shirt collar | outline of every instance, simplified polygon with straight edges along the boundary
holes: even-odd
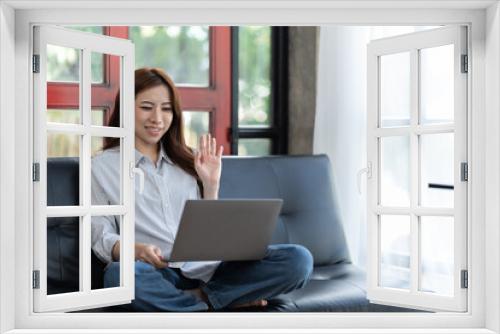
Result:
[[[174,164],[170,158],[167,155],[163,146],[163,143],[160,142],[160,153],[159,151],[160,157],[160,162],[162,158],[165,162],[170,163],[168,164],[174,165]],[[135,161],[136,167],[138,166],[139,162],[145,159],[145,155],[140,152],[139,150],[135,149]]]

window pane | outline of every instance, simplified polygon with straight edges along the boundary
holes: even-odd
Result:
[[[420,287],[421,291],[430,292],[452,296],[454,287],[453,277],[454,257],[454,247],[453,237],[454,233],[453,217],[420,217],[420,230],[421,234],[420,238],[421,246],[420,245],[421,261],[420,267],[421,275],[421,280]]]
[[[94,125],[100,126],[104,126],[106,119],[106,111],[103,109],[92,109],[91,112],[91,124]]]
[[[104,70],[103,66],[104,60],[104,55],[100,53],[95,52],[91,52],[91,77],[92,83],[103,83]]]
[[[103,76],[104,78],[104,69],[103,65],[104,63],[104,59],[101,54],[93,52],[91,54],[91,77],[92,83],[103,83],[104,81]],[[65,28],[86,32],[98,34],[103,34],[103,26],[66,26]]]
[[[410,204],[410,179],[409,175],[410,171],[410,144],[408,136],[397,136],[393,137],[382,137],[380,140],[380,199],[380,204],[386,206],[404,206],[408,207]]]
[[[239,27],[239,51],[238,49],[239,75],[238,81],[239,89],[239,126],[271,126],[272,120],[270,108],[271,84],[270,73],[271,53],[271,27]]]
[[[438,123],[446,123],[453,122],[454,118],[454,45],[443,46],[425,49],[420,50],[420,74],[421,82],[420,86],[421,96],[420,104],[421,112],[421,124]]]
[[[380,61],[380,127],[406,126],[410,124],[410,52],[406,52],[396,54],[381,56]]]
[[[121,235],[123,216],[91,216],[91,231],[92,245],[101,243],[104,238],[108,238],[108,236],[104,236],[103,231],[103,225],[108,224],[114,228],[114,232],[118,237]],[[97,259],[92,259],[91,278],[91,288],[94,290],[104,288],[103,283],[103,268],[106,263],[96,255],[91,248],[91,258],[93,254]],[[117,279],[113,282],[111,286],[107,286],[106,288],[121,286],[120,273],[120,261],[113,261],[113,267],[108,268],[107,270],[116,270],[118,274],[110,276]],[[121,252],[119,247],[117,247],[118,259],[121,258]],[[109,243],[114,245],[117,241]],[[113,256],[110,253],[109,256]],[[101,261],[96,261],[98,259]]]
[[[80,65],[79,60],[80,50],[77,49],[51,45],[47,45],[47,86],[52,82],[70,82],[76,85],[73,89],[66,89],[59,92],[57,98],[59,100],[72,101],[73,106],[72,110],[65,109],[61,110],[49,109],[50,105],[47,105],[48,110],[46,116],[47,122],[69,123],[74,124],[81,124],[82,117],[79,108],[80,82]],[[50,103],[52,96],[49,96],[47,90],[47,103]]]
[[[48,295],[80,291],[80,245],[79,240],[80,228],[82,217],[51,217],[47,219],[47,275],[46,279]]]
[[[420,136],[421,144],[421,205],[431,207],[446,207],[450,208],[454,207],[454,133],[444,133],[442,134],[432,134]]]
[[[59,133],[50,133],[50,131],[47,135],[47,158],[58,157],[79,157],[80,153],[80,136],[71,134]]]
[[[52,82],[79,82],[79,64],[80,50],[78,49],[52,45],[47,45],[47,81]]]
[[[76,124],[80,124],[81,121],[80,116],[80,111],[76,109],[48,109],[47,112],[47,122],[64,123]]]
[[[201,135],[209,132],[209,124],[210,114],[209,112],[189,111],[183,111],[184,129],[184,136],[186,143],[189,147],[196,148],[198,147],[198,142]]]
[[[410,289],[410,217],[401,215],[382,215],[380,218],[380,273],[379,282],[380,286],[403,289]]]
[[[135,50],[136,68],[147,66],[148,67],[158,67],[163,69],[170,75],[177,85],[185,85],[208,86],[209,82],[209,27],[205,26],[138,26],[129,28],[129,37],[135,45]]]
[[[114,79],[116,84],[121,84],[122,77],[121,62],[121,57],[116,55],[99,53],[97,52],[92,52],[92,57],[91,61],[94,66],[96,60],[101,59],[108,59],[108,65],[112,64],[116,65],[116,70],[114,73],[115,77]],[[102,94],[102,91],[100,91],[98,86],[93,85],[91,93],[91,106],[98,106],[102,107],[107,106],[108,102],[103,103],[102,99],[104,97],[97,94]],[[110,126],[104,122],[105,120],[104,110],[98,112],[94,109],[91,116],[91,124],[101,126],[105,125]],[[113,94],[111,104],[109,107],[114,108],[115,98]],[[119,125],[116,126],[119,127]]]
[[[91,187],[92,195],[92,205],[119,205],[123,203],[121,197],[122,193],[121,180],[122,167],[121,162],[122,158],[121,143],[119,138],[102,137],[98,136],[92,136],[91,141],[92,161],[91,165],[92,181]],[[106,151],[103,151],[103,146],[110,142],[117,143],[117,145],[110,148]],[[102,197],[104,190],[106,195]],[[108,201],[104,203],[104,197]],[[106,156],[100,156],[106,154]]]
[[[47,134],[47,206],[75,205],[81,205],[78,188],[79,182],[80,168],[76,167],[73,171],[77,173],[74,177],[74,183],[63,183],[72,189],[62,189],[60,187],[53,187],[59,183],[61,177],[55,169],[53,163],[62,160],[70,162],[76,161],[76,166],[78,166],[80,162],[80,150],[81,136],[79,135],[49,132]],[[69,198],[68,193],[74,194],[74,198]],[[60,192],[64,192],[64,196],[60,196]],[[77,185],[76,189],[72,186]],[[67,175],[63,175],[63,177],[68,177]]]
[[[253,139],[238,139],[238,156],[256,156],[271,155],[271,139],[266,139],[257,138]]]

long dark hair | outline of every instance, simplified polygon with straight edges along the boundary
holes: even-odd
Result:
[[[203,194],[203,186],[194,167],[194,157],[192,149],[186,145],[184,137],[182,111],[180,105],[180,99],[179,94],[172,79],[160,68],[153,68],[145,67],[135,70],[135,96],[141,92],[147,89],[162,85],[166,86],[170,94],[173,110],[173,117],[172,122],[168,130],[162,137],[160,141],[172,162],[189,174],[196,178],[201,194]],[[108,126],[115,127],[120,127],[120,91],[116,96],[113,111]],[[103,150],[118,146],[120,142],[120,138],[105,138]]]

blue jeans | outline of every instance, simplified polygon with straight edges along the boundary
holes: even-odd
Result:
[[[209,306],[193,294],[183,290],[200,288],[207,296],[212,308],[216,310],[263,299],[268,299],[283,293],[287,293],[302,287],[307,283],[312,272],[313,264],[313,259],[311,254],[305,247],[291,244],[269,245],[265,256],[262,260],[252,261],[241,261],[221,262],[211,279],[206,283],[184,277],[178,268],[157,269],[148,263],[136,260],[135,267],[135,298],[131,304],[121,306],[128,310],[149,312],[172,311],[184,312],[209,310]],[[119,262],[114,262],[107,267],[104,276],[104,287],[113,287],[119,285]]]

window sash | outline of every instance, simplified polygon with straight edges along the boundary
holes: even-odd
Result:
[[[452,26],[372,41],[368,47],[368,128],[367,141],[368,161],[372,167],[372,177],[368,179],[367,212],[368,251],[369,257],[367,264],[367,295],[370,300],[384,304],[434,310],[456,311],[463,312],[467,310],[467,289],[461,289],[461,270],[467,270],[467,183],[460,180],[460,164],[467,161],[467,76],[460,72],[462,54],[466,54],[466,28]],[[454,44],[454,124],[438,125],[419,125],[419,63],[418,50],[450,44]],[[453,253],[454,257],[453,275],[454,287],[452,297],[422,292],[418,289],[421,278],[419,270],[421,265],[420,260],[419,220],[421,216],[429,216],[434,215],[454,217]],[[419,150],[419,135],[433,133],[450,133],[454,133],[454,209],[421,207],[419,203],[419,168],[421,161]],[[410,51],[410,125],[402,127],[381,128],[379,124],[380,112],[380,56]],[[379,286],[381,255],[381,214],[402,214],[410,216],[410,289],[405,290]],[[402,208],[392,208],[379,204],[380,194],[380,139],[389,136],[405,136],[409,136],[410,206]]]
[[[135,161],[134,149],[133,80],[134,48],[131,42],[100,35],[80,32],[57,27],[37,26],[34,31],[34,54],[40,55],[40,72],[34,75],[34,134],[35,138],[34,161],[40,164],[40,181],[34,183],[34,247],[33,270],[40,270],[40,289],[33,289],[33,304],[35,312],[80,310],[86,308],[128,302],[134,297],[134,256],[133,252],[134,230],[134,193],[128,166]],[[47,95],[46,64],[46,49],[48,44],[73,48],[79,50],[80,56],[80,95],[81,125],[50,123],[46,123]],[[47,295],[47,217],[62,215],[79,218],[79,258],[80,291],[53,295]],[[47,207],[47,133],[50,131],[81,135],[80,146],[79,171],[80,206]],[[122,56],[122,90],[124,94],[121,97],[123,128],[105,128],[91,125],[91,92],[90,55],[92,51]],[[120,288],[91,290],[91,213],[108,213],[117,211],[123,213],[120,240],[121,259]],[[121,155],[121,189],[123,189],[123,205],[116,207],[96,207],[91,205],[90,183],[91,173],[91,139],[93,135],[121,138],[123,149]]]

